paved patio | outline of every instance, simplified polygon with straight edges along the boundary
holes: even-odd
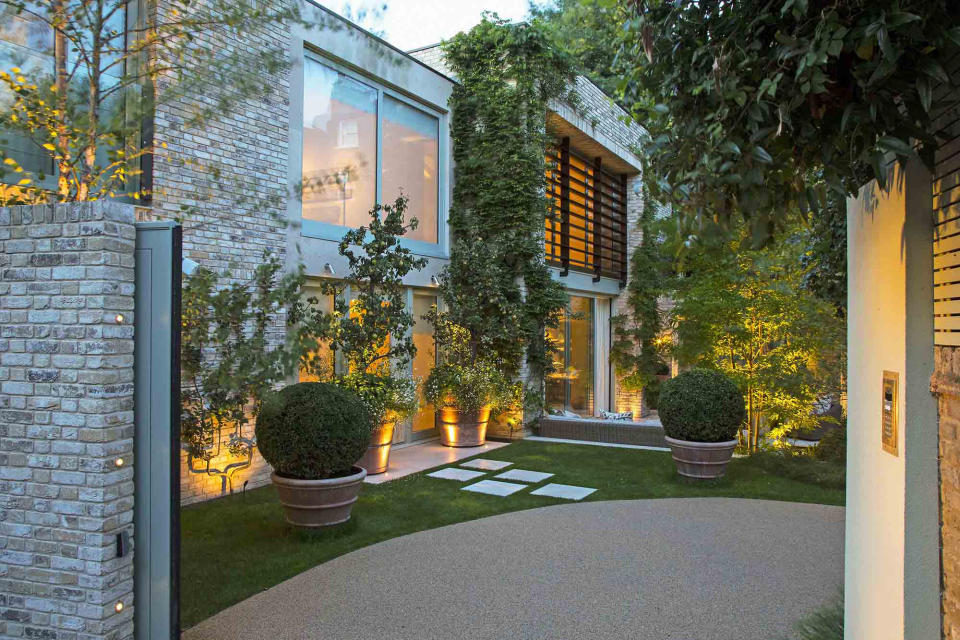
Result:
[[[843,507],[737,499],[691,498],[574,503],[506,514],[395,538],[354,552],[320,565],[222,612],[183,633],[184,640],[433,639],[545,639],[766,640],[789,637],[795,620],[831,601],[839,592],[843,574]]]

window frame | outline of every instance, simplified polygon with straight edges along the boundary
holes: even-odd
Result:
[[[437,119],[438,129],[437,224],[437,242],[399,238],[400,245],[411,250],[414,254],[432,257],[448,257],[447,222],[447,199],[446,188],[448,172],[447,147],[445,128],[447,114],[372,77],[358,72],[350,67],[312,50],[304,48],[304,71],[301,77],[305,87],[306,65],[310,62],[321,64],[377,91],[377,115],[375,177],[375,202],[382,204],[382,124],[383,104],[388,97]],[[300,210],[301,236],[339,242],[350,227],[332,224],[303,218],[301,205]],[[300,150],[300,171],[302,176],[303,166],[303,95],[301,95],[300,118],[301,137]]]

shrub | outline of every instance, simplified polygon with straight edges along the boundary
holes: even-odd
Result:
[[[746,416],[743,395],[732,381],[720,372],[702,369],[693,369],[661,384],[659,403],[659,415],[667,435],[676,439],[699,442],[719,442],[734,439]]]
[[[842,597],[834,603],[812,614],[801,621],[796,626],[796,630],[799,635],[797,640],[844,640],[844,608]]]
[[[487,405],[497,407],[504,401],[510,386],[504,376],[494,364],[481,360],[467,365],[447,363],[436,366],[431,372],[424,385],[424,397],[437,408],[453,404],[460,411],[469,412],[476,411]]]
[[[844,423],[841,427],[827,431],[823,436],[815,448],[814,455],[817,459],[827,461],[845,463],[847,454],[847,433],[846,426]]]
[[[266,400],[257,419],[256,436],[261,454],[279,475],[299,479],[322,479],[350,474],[352,466],[363,454],[368,446],[373,426],[371,415],[365,404],[356,394],[329,383],[305,382],[286,387]]]
[[[751,467],[757,468],[769,474],[823,487],[830,489],[844,489],[846,484],[846,470],[844,464],[831,461],[820,460],[806,453],[792,453],[788,450],[777,450],[773,451],[762,451],[752,454],[746,463]]]

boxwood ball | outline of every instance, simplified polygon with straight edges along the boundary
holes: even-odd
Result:
[[[263,457],[279,475],[299,479],[323,479],[349,474],[353,465],[363,454],[368,446],[373,427],[372,418],[366,406],[356,394],[328,383],[306,382],[288,386],[265,400],[257,419],[255,431],[258,446]]]
[[[702,369],[693,369],[663,383],[660,390],[659,407],[659,416],[667,436],[675,439],[697,442],[722,442],[734,439],[746,417],[745,405],[743,395],[733,381],[718,371]]]

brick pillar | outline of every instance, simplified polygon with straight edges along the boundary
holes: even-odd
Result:
[[[948,640],[960,640],[960,347],[938,346],[935,350],[935,371],[931,386],[938,399],[939,419],[939,452],[941,519],[941,544],[943,639]]]
[[[115,558],[115,534],[133,527],[133,330],[135,229],[133,207],[111,202],[0,208],[0,481],[0,636],[18,638],[120,640],[133,637],[133,557]]]

